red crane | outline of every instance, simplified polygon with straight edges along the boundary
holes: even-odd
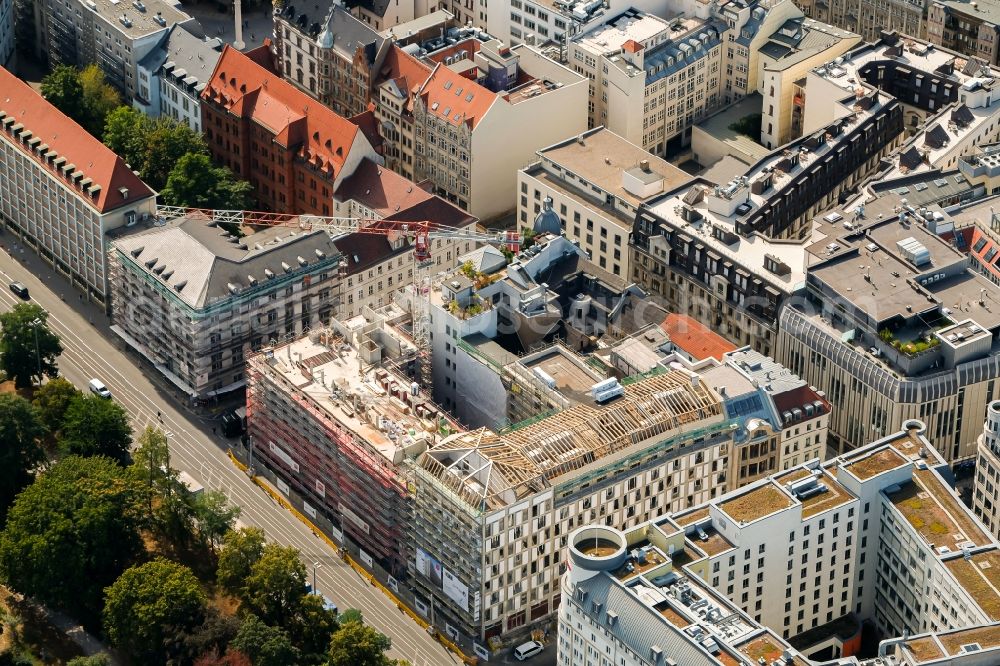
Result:
[[[497,230],[480,231],[443,225],[430,221],[400,221],[385,219],[334,217],[304,214],[300,215],[252,211],[192,208],[169,206],[158,206],[157,218],[167,221],[188,215],[201,216],[213,222],[249,226],[282,226],[304,231],[320,230],[328,232],[331,236],[354,233],[381,235],[391,240],[404,237],[412,240],[415,258],[419,264],[430,258],[430,239],[464,239],[503,247],[516,254],[520,250],[521,238],[517,231]]]

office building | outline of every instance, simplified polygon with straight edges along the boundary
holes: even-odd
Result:
[[[930,38],[929,12],[934,3],[923,0],[889,0],[882,2],[867,0],[856,3],[839,0],[798,0],[798,4],[806,16],[859,34],[865,42],[874,42],[878,40],[882,31],[893,31],[919,39]]]
[[[128,4],[115,0],[73,0],[69,1],[47,0],[39,4],[35,16],[36,41],[39,57],[46,59],[50,65],[64,64],[83,67],[89,64],[98,64],[108,83],[115,87],[130,104],[139,97],[138,63],[159,46],[173,25],[182,25],[194,34],[204,34],[200,24],[181,9],[179,5],[161,0],[133,0]]]
[[[997,517],[997,507],[1000,503],[1000,430],[1000,401],[991,401],[987,407],[985,423],[978,441],[974,488],[973,489],[973,510],[986,528],[996,537],[1000,533],[1000,521]]]
[[[565,604],[560,612],[560,661],[570,665],[574,649],[585,654],[608,645],[638,653],[636,663],[657,663],[657,646],[663,657],[692,654],[690,663],[752,664],[759,654],[745,651],[747,632],[735,620],[767,628],[774,650],[765,662],[810,664],[839,657],[851,665],[861,641],[842,638],[836,630],[844,623],[870,619],[890,639],[879,648],[882,656],[894,651],[901,660],[868,663],[934,663],[930,656],[956,655],[956,663],[981,664],[991,661],[965,661],[960,655],[995,646],[995,639],[963,646],[931,636],[914,643],[908,637],[917,634],[942,634],[981,627],[985,639],[995,632],[998,598],[992,569],[1000,548],[937,471],[944,465],[919,422],[911,421],[903,429],[845,456],[820,464],[814,461],[761,480],[697,507],[621,531],[598,525],[584,526],[571,536],[571,568],[563,578]],[[640,632],[637,623],[655,623],[660,633]],[[637,646],[634,642],[655,638],[673,643]],[[611,641],[596,627],[610,627],[618,641]],[[627,603],[637,613],[623,614],[615,606]],[[782,638],[798,645],[801,652],[783,647]],[[736,617],[725,609],[730,603],[737,608]]]
[[[0,3],[0,65],[8,69],[13,69],[15,62],[15,43],[16,39],[15,22],[15,16],[16,12],[13,0],[2,0]]]
[[[536,232],[563,233],[578,244],[600,268],[618,276],[631,276],[628,240],[638,207],[648,201],[691,180],[690,176],[665,160],[656,157],[605,128],[597,128],[537,151],[538,160],[518,171],[518,226],[533,227]]]
[[[5,227],[13,231],[38,252],[40,256],[95,301],[107,304],[108,272],[105,238],[106,231],[145,220],[155,213],[155,193],[138,178],[118,156],[7,70],[0,68],[0,81],[6,97],[0,117],[0,142],[3,146],[0,209]]]
[[[263,46],[246,54],[226,45],[208,84],[201,94],[203,127],[210,152],[216,161],[230,168],[238,178],[247,179],[253,186],[258,205],[266,210],[330,216],[333,208],[333,193],[345,177],[349,176],[364,158],[379,160],[369,136],[358,125],[318,103],[268,68],[271,53]]]
[[[863,219],[856,218],[857,206],[852,202],[826,219],[842,219],[845,229],[839,232],[836,221],[829,224],[827,237],[813,244],[804,298],[781,311],[776,359],[825,392],[828,399],[840,408],[831,422],[831,444],[843,452],[904,420],[918,418],[926,422],[934,444],[948,462],[974,457],[986,404],[996,398],[997,358],[991,347],[997,324],[992,303],[1000,298],[996,284],[971,268],[969,254],[935,235],[985,213],[990,201],[963,206],[949,215],[936,207],[916,207],[904,201],[897,188],[896,195],[863,202]],[[851,420],[839,415],[852,412]]]
[[[350,117],[363,113],[371,102],[374,83],[390,43],[378,31],[378,26],[370,27],[353,16],[348,9],[337,3],[332,3],[324,15],[317,13],[310,15],[291,4],[285,4],[274,16],[274,41],[271,46],[277,69],[288,82],[345,117]]]
[[[204,38],[190,32],[183,25],[175,25],[169,30],[161,44],[138,62],[138,88],[134,106],[150,117],[167,117],[188,125],[196,133],[202,133],[201,93],[204,89],[222,53],[223,43],[219,38]]]
[[[284,227],[271,227],[236,238],[197,212],[167,223],[120,235],[112,242],[110,256],[112,269],[111,290],[113,331],[145,357],[190,399],[209,399],[242,388],[246,381],[244,364],[253,350],[328,323],[337,310],[340,252],[328,233],[319,230],[299,235]]]

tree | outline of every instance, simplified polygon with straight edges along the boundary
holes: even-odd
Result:
[[[145,166],[145,138],[151,130],[152,120],[147,116],[129,106],[119,106],[106,116],[103,134],[103,142],[116,153],[133,169],[142,172]]]
[[[230,649],[234,649],[248,656],[255,666],[285,666],[298,663],[299,657],[298,651],[289,638],[286,632],[279,628],[270,626],[265,623],[253,614],[248,614],[245,619],[237,635],[230,644]]]
[[[57,377],[45,383],[35,391],[32,403],[39,410],[41,419],[50,432],[56,433],[61,429],[67,408],[72,399],[82,394],[71,382],[61,377]]]
[[[345,624],[351,622],[363,622],[363,616],[360,610],[352,608],[348,608],[340,614],[338,619],[341,624]]]
[[[253,666],[253,664],[248,656],[241,652],[230,650],[220,657],[217,651],[206,653],[194,660],[193,666]]]
[[[0,521],[5,517],[8,509],[17,495],[31,482],[34,468],[45,458],[38,441],[46,432],[38,409],[22,397],[9,393],[0,395],[0,477]]]
[[[81,124],[94,136],[101,136],[104,129],[106,119],[109,113],[121,105],[121,99],[116,89],[106,82],[103,71],[95,64],[89,64],[78,73],[82,89],[82,102],[84,109],[84,120]]]
[[[66,662],[66,666],[111,666],[110,659],[106,653],[100,653],[92,656],[76,657]]]
[[[85,109],[81,102],[84,92],[79,70],[69,65],[57,65],[52,72],[44,77],[41,82],[41,92],[43,97],[55,107],[77,122],[82,124],[85,119]]]
[[[300,553],[296,548],[283,546],[273,543],[266,543],[261,556],[252,566],[243,595],[243,600],[264,622],[285,627],[287,622],[299,612],[303,598],[306,593],[306,569],[300,558]]]
[[[235,521],[240,514],[240,507],[229,504],[228,499],[225,494],[219,491],[206,491],[194,498],[194,516],[202,542],[214,552],[216,547],[223,538],[232,528]]]
[[[58,336],[49,329],[46,322],[48,315],[40,306],[32,303],[19,303],[9,311],[0,315],[0,365],[9,378],[14,380],[17,388],[26,388],[44,376],[53,377],[57,375],[56,358],[62,353],[62,347]]]
[[[349,622],[344,624],[334,633],[330,644],[328,666],[394,666],[396,662],[383,654],[392,646],[389,638],[369,626],[359,622]]]
[[[90,395],[81,394],[74,398],[67,409],[59,442],[61,448],[65,453],[87,456],[103,455],[113,459],[123,465],[127,462],[129,449],[132,443],[132,431],[128,415],[120,405],[112,400]]]
[[[142,549],[140,534],[144,489],[127,475],[126,471],[107,458],[70,456],[55,464],[18,495],[8,515],[6,527],[0,535],[0,570],[6,582],[20,592],[56,607],[82,614],[81,619],[96,619],[102,602],[104,588],[111,584],[135,559]]]
[[[217,581],[225,590],[238,596],[242,597],[253,566],[262,556],[266,542],[264,533],[261,529],[253,527],[246,527],[227,532],[223,538],[223,543],[219,554],[217,572]]]
[[[167,478],[175,473],[170,464],[169,442],[167,436],[161,429],[151,426],[147,426],[136,440],[137,446],[132,455],[132,462],[130,469],[134,477],[149,488],[151,497],[155,494],[162,494]]]
[[[330,610],[325,609],[323,598],[316,594],[306,594],[302,599],[297,612],[285,625],[292,642],[301,650],[303,663],[320,664],[325,662],[332,634],[339,628],[337,614]]]
[[[168,650],[168,654],[173,662],[186,664],[195,663],[201,658],[212,654],[217,661],[226,651],[227,647],[239,631],[242,622],[236,617],[223,614],[210,605],[205,611],[203,623],[193,628],[187,627],[168,627],[165,635],[172,637]]]
[[[206,596],[193,572],[183,565],[160,558],[126,570],[105,592],[105,605],[103,611],[103,627],[112,644],[146,663],[164,663],[166,659],[166,641],[177,634],[167,633],[166,629],[188,631],[201,624],[204,619]]]
[[[144,180],[157,190],[162,189],[167,183],[171,172],[185,155],[200,155],[208,157],[208,149],[202,135],[192,130],[186,123],[182,123],[170,118],[162,117],[153,122],[144,140],[144,148],[145,152],[142,172]]]
[[[248,182],[235,180],[231,171],[224,167],[214,167],[207,155],[196,153],[188,153],[179,159],[171,171],[161,194],[166,205],[229,209],[241,209],[248,206],[251,188]]]

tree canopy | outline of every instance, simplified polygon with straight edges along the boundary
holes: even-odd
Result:
[[[224,535],[218,559],[217,576],[218,583],[228,592],[240,597],[244,595],[246,588],[246,583],[251,573],[252,567],[262,556],[266,542],[264,533],[261,529],[253,527],[245,527],[235,530],[231,530]]]
[[[234,639],[230,644],[230,648],[247,655],[255,666],[285,666],[298,663],[299,657],[299,651],[292,643],[285,631],[279,628],[270,626],[253,614],[248,614],[244,619],[242,626]]]
[[[300,611],[303,598],[306,594],[306,569],[300,558],[300,553],[296,548],[283,546],[273,543],[266,543],[260,557],[251,567],[243,595],[243,602],[266,623],[284,626]]]
[[[13,379],[18,388],[29,387],[43,376],[54,377],[58,374],[56,359],[62,352],[62,347],[58,336],[49,329],[46,322],[48,315],[41,307],[33,303],[18,303],[10,311],[0,314],[0,365],[9,379]]]
[[[390,639],[373,628],[360,622],[345,622],[333,635],[331,639],[327,666],[394,666],[398,663],[384,654],[391,646]]]
[[[128,415],[117,402],[96,396],[80,394],[71,400],[65,414],[59,444],[64,453],[86,456],[106,456],[122,464],[127,462],[129,449],[132,443],[132,431]]]
[[[106,118],[111,111],[121,105],[121,99],[117,91],[106,82],[103,72],[96,64],[91,64],[80,70],[70,65],[59,65],[41,81],[41,90],[44,98],[95,136],[100,137],[103,131]]]
[[[143,547],[139,532],[145,490],[109,458],[71,456],[55,464],[18,495],[8,515],[6,527],[0,535],[0,570],[6,582],[18,591],[56,607],[81,614],[81,619],[98,617],[104,591],[134,560]]]
[[[236,180],[229,168],[213,166],[207,155],[198,153],[186,153],[174,166],[161,193],[166,205],[230,209],[243,209],[249,205],[251,188],[249,182]]]
[[[6,516],[7,510],[14,500],[17,494],[29,484],[33,477],[33,471],[45,457],[38,441],[46,432],[37,408],[19,395],[6,393],[0,395],[0,478],[0,521]]]
[[[61,377],[56,377],[45,383],[34,392],[32,403],[39,411],[41,420],[50,432],[56,433],[61,429],[66,411],[74,397],[81,395],[80,391],[69,381]]]
[[[105,604],[103,612],[103,627],[112,644],[145,663],[166,663],[166,642],[176,636],[177,631],[188,631],[201,624],[205,614],[206,597],[196,577],[187,567],[158,557],[153,561],[127,569],[105,592]]]

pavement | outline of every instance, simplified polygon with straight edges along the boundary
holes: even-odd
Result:
[[[212,433],[213,421],[192,415],[178,405],[152,368],[144,367],[110,330],[103,308],[81,301],[69,282],[43,262],[29,249],[17,248],[17,238],[9,231],[0,234],[0,310],[7,310],[20,300],[5,287],[8,282],[19,281],[28,287],[32,301],[49,312],[48,326],[60,336],[64,350],[58,361],[60,373],[84,391],[90,378],[99,378],[111,389],[115,400],[128,411],[136,432],[152,424],[168,432],[172,467],[187,472],[209,489],[223,491],[232,503],[241,507],[240,522],[262,528],[272,541],[298,548],[309,572],[317,562],[317,587],[344,608],[358,608],[368,623],[392,639],[391,657],[407,659],[415,666],[447,666],[461,661],[429,636],[426,631],[399,610],[389,598],[368,583],[305,525],[284,509],[233,465],[227,454],[228,441]]]

